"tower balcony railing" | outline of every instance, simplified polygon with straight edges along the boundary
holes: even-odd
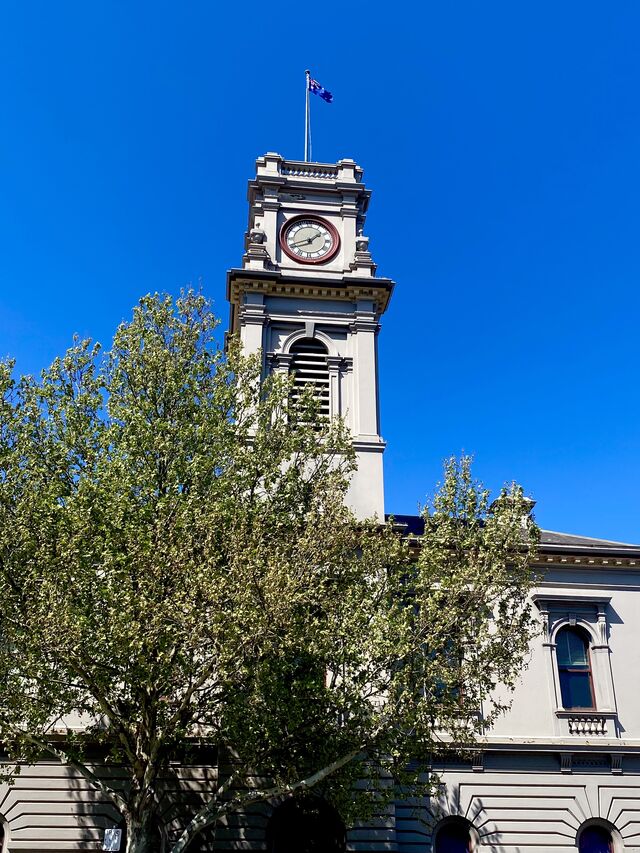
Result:
[[[353,160],[343,159],[334,164],[310,162],[295,160],[286,160],[277,153],[270,152],[257,160],[257,175],[278,175],[317,181],[335,181],[355,183],[361,183],[363,176],[363,171]]]
[[[288,176],[305,177],[336,180],[338,176],[338,170],[337,166],[330,164],[322,164],[297,161],[284,161],[281,168],[281,174]]]

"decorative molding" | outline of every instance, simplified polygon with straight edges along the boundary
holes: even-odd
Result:
[[[336,355],[336,343],[335,339],[325,332],[318,329],[315,321],[305,321],[304,328],[297,328],[288,335],[282,343],[282,351],[288,353],[293,345],[297,342],[309,338],[316,339],[326,346],[328,355],[332,356]]]
[[[352,440],[352,445],[355,450],[361,452],[376,452],[383,453],[386,447],[386,442],[382,439],[378,437],[374,437],[370,439],[366,439],[361,437],[357,437]]]
[[[563,594],[540,592],[536,592],[531,596],[532,600],[541,611],[542,605],[585,604],[601,608],[610,603],[612,596],[607,596],[584,594],[577,594],[567,593]],[[543,609],[549,610],[551,608],[547,607]]]
[[[243,292],[252,291],[270,295],[348,301],[370,300],[374,304],[377,316],[383,313],[388,304],[392,287],[390,282],[379,279],[372,279],[369,285],[355,283],[346,278],[339,282],[316,279],[282,280],[276,273],[274,278],[239,279],[230,277],[228,295],[229,301],[236,305],[241,304]]]
[[[587,548],[587,554],[581,553],[579,557],[575,554],[547,553],[539,548],[538,555],[533,564],[544,570],[551,564],[560,568],[572,568],[591,569],[606,568],[612,570],[630,568],[640,569],[640,555],[636,552],[629,556],[622,554],[612,557],[610,553],[594,554]]]
[[[354,334],[362,332],[376,333],[380,328],[377,320],[371,318],[356,316],[356,319],[350,324],[350,331]]]
[[[361,271],[365,275],[374,276],[378,265],[373,262],[369,248],[369,238],[361,235],[356,236],[356,250],[354,256],[354,261],[349,266],[350,270],[355,271]]]
[[[338,168],[332,165],[306,164],[287,162],[283,162],[280,173],[286,176],[330,180],[335,180],[338,175]]]
[[[573,757],[572,753],[566,753],[562,752],[564,753],[560,753],[560,769],[562,773],[572,773],[572,761]]]
[[[342,356],[338,355],[327,355],[326,357],[327,365],[330,371],[337,372],[342,369],[344,360]]]
[[[569,733],[573,735],[584,736],[588,737],[593,735],[598,736],[607,737],[607,721],[606,717],[589,715],[587,716],[572,716],[567,718]]]
[[[590,754],[582,754],[578,753],[573,755],[572,766],[574,769],[581,768],[589,768],[593,769],[598,768],[608,768],[610,765],[610,759],[606,753]]]
[[[289,353],[284,353],[279,353],[268,354],[267,358],[273,366],[273,369],[283,373],[288,373],[290,369],[293,358],[293,355]]]
[[[617,719],[617,714],[615,710],[602,711],[592,710],[576,710],[557,708],[554,715],[560,721],[565,734],[572,738],[574,737],[587,739],[594,738],[619,739]]]
[[[472,771],[477,772],[484,772],[484,751],[478,751],[473,753],[472,757],[471,766]]]
[[[549,643],[550,636],[549,629],[549,614],[547,609],[542,610],[541,608],[542,628],[542,632],[543,638],[545,645]]]
[[[624,757],[623,753],[619,753],[610,753],[611,769],[611,773],[615,775],[623,775],[623,759]]]
[[[240,325],[264,325],[267,318],[266,310],[263,304],[246,303],[240,306]]]

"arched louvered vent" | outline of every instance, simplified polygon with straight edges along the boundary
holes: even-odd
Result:
[[[295,405],[305,387],[312,385],[314,389],[314,395],[319,403],[319,415],[329,418],[330,412],[330,385],[327,361],[327,349],[319,340],[305,338],[294,343],[290,350],[292,357],[290,372],[294,377],[294,387],[292,393],[292,401]]]

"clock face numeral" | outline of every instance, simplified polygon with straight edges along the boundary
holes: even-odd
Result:
[[[304,263],[317,263],[328,260],[335,255],[338,248],[338,237],[334,227],[320,219],[301,217],[296,217],[284,225],[281,235],[281,246],[290,257]]]

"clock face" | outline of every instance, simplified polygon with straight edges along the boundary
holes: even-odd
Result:
[[[297,216],[287,222],[283,227],[280,240],[282,248],[291,259],[304,263],[321,263],[327,261],[335,255],[339,247],[339,238],[336,230],[330,223],[316,217]]]

